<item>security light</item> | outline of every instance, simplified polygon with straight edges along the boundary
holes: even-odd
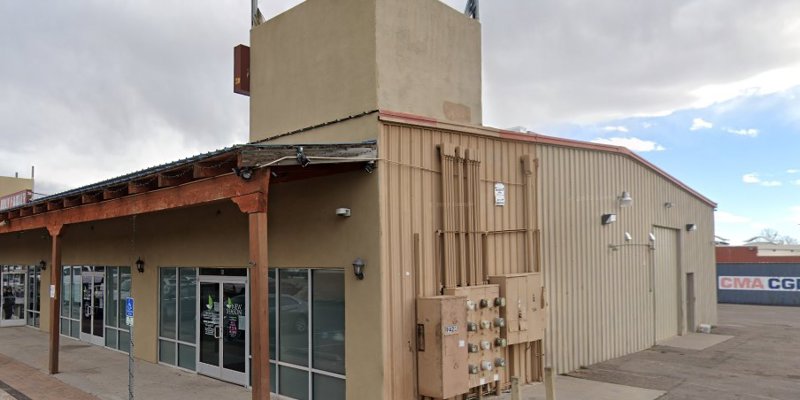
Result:
[[[601,224],[603,225],[607,225],[617,221],[617,214],[609,213],[611,214],[603,214],[601,217]]]
[[[299,164],[304,168],[311,164],[311,162],[308,157],[304,154],[304,150],[302,146],[301,146],[297,148],[296,154],[296,158]]]
[[[625,191],[623,191],[621,196],[619,197],[618,198],[619,206],[622,207],[628,207],[632,206],[633,202],[633,200],[629,192]]]
[[[46,270],[46,265],[47,265],[46,261],[42,260],[38,263],[38,264],[41,270],[44,271]]]
[[[625,232],[624,235],[624,240],[627,242],[632,240],[632,237],[630,233],[629,232]]]
[[[697,225],[692,223],[686,225],[686,231],[688,232],[692,232],[697,230]]]
[[[145,262],[139,257],[135,263],[136,268],[139,273],[143,273],[144,271]]]
[[[654,242],[656,239],[655,235],[652,232],[648,234],[649,240],[652,242]]]
[[[363,280],[364,278],[364,270],[365,264],[363,260],[359,257],[358,257],[352,263],[354,271],[354,274],[358,280]]]

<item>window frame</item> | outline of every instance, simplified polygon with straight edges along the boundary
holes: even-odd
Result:
[[[157,348],[157,359],[159,364],[179,369],[184,371],[196,373],[196,367],[198,350],[197,335],[194,335],[195,341],[191,343],[180,339],[180,286],[181,270],[193,270],[195,275],[195,286],[198,286],[200,269],[196,267],[171,267],[159,267],[158,302]],[[175,319],[175,338],[170,338],[161,336],[162,306],[162,286],[163,280],[162,275],[163,271],[170,269],[175,270],[175,288],[176,294],[174,303]],[[195,369],[189,369],[179,365],[180,345],[189,346],[194,348],[195,356]],[[174,358],[174,363],[170,363],[162,360],[161,353],[161,341],[169,342],[175,345]],[[197,329],[196,324],[197,324],[196,303],[195,305],[195,330]],[[197,298],[195,298],[195,303],[197,302]]]

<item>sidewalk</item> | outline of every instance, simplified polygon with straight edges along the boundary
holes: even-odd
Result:
[[[85,400],[128,400],[128,355],[123,353],[62,337],[60,351],[60,373],[54,376],[47,375],[48,345],[48,334],[28,327],[0,328],[0,380],[12,389],[0,388],[13,396],[13,389],[28,397],[17,397],[16,400]],[[245,388],[167,366],[136,360],[135,371],[135,399],[201,400],[206,399],[245,400],[251,399],[251,392]],[[6,400],[2,394],[0,400]]]
[[[4,355],[0,353],[0,400],[26,400],[30,399],[37,400],[96,400],[96,397],[73,387],[45,373]]]

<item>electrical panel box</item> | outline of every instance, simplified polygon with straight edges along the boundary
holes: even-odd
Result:
[[[459,296],[437,296],[417,299],[417,339],[418,387],[420,395],[439,399],[452,397],[469,391],[468,378],[468,370],[466,341],[467,337],[466,326],[467,311],[465,305],[467,298]]]
[[[500,297],[499,285],[479,285],[465,287],[445,288],[444,293],[448,295],[462,296],[466,297],[461,306],[466,312],[467,345],[469,381],[469,387],[471,388],[499,381],[506,364],[505,355],[506,340],[501,337],[501,330],[505,323],[501,315],[501,310],[505,304],[504,299]]]
[[[502,309],[502,315],[506,322],[506,326],[501,329],[501,333],[510,346],[511,344],[526,343],[543,339],[545,326],[544,293],[542,282],[542,277],[540,272],[528,273],[509,274],[489,277],[490,282],[499,285],[500,293],[506,300],[506,307]]]

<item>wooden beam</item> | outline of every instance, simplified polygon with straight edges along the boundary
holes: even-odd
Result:
[[[193,178],[193,170],[190,166],[189,168],[187,168],[159,173],[157,176],[157,186],[160,188],[175,186],[190,182]]]
[[[22,217],[29,216],[33,214],[33,207],[24,207],[19,210],[19,216]]]
[[[81,195],[81,204],[89,204],[98,202],[102,200],[102,192],[95,192],[91,193],[85,193]]]
[[[128,183],[128,194],[135,194],[144,193],[158,188],[158,180],[156,176],[152,176],[142,180],[136,181],[132,181]]]
[[[124,186],[113,187],[107,188],[103,190],[103,200],[108,200],[117,198],[122,197],[128,195],[128,185],[122,185]]]
[[[39,214],[47,211],[47,205],[44,203],[41,203],[33,205],[33,214]]]
[[[58,283],[61,278],[61,233],[64,225],[52,225],[47,227],[52,239],[51,257],[50,278],[51,286],[55,288],[54,293],[50,298],[50,321],[49,344],[49,359],[48,370],[51,375],[58,373],[59,369],[60,309],[61,285]]]
[[[260,180],[264,179],[265,174],[270,174],[265,170],[256,170],[251,181],[245,181],[232,174],[193,182],[183,185],[120,198],[31,216],[23,218],[12,219],[4,226],[0,226],[0,234],[42,228],[56,224],[64,225],[122,217],[198,205],[232,198],[262,191]]]
[[[231,172],[233,168],[237,165],[237,158],[227,158],[225,159],[212,160],[193,164],[192,169],[193,169],[192,174],[195,179],[207,178],[222,175]]]
[[[47,211],[52,211],[56,210],[63,209],[64,203],[63,199],[57,199],[59,200],[48,201],[47,204]]]
[[[269,293],[268,272],[268,240],[267,229],[268,225],[267,206],[268,191],[270,176],[268,169],[266,174],[259,177],[260,191],[259,196],[248,196],[246,201],[242,203],[252,206],[251,200],[261,202],[248,209],[255,210],[249,214],[249,251],[251,267],[250,281],[251,301],[251,328],[252,378],[252,400],[270,400],[270,394],[269,316],[268,303]]]
[[[82,196],[78,195],[79,196],[76,196],[64,198],[63,203],[63,208],[66,208],[78,206],[82,204]]]

